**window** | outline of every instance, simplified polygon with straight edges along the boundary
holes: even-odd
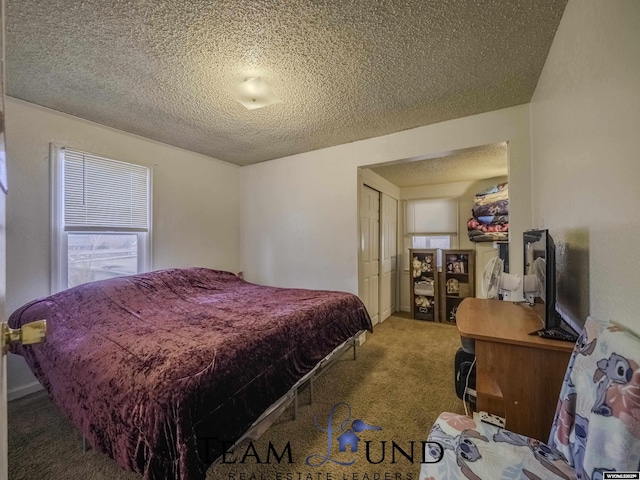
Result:
[[[444,249],[457,248],[458,218],[458,198],[437,198],[433,199],[407,200],[405,206],[405,249],[413,248],[428,249]],[[406,256],[405,269],[409,270],[409,259],[408,250]],[[440,252],[438,252],[438,268],[441,269],[442,263]]]
[[[429,236],[425,235],[414,235],[412,238],[412,248],[417,249],[450,249],[452,244],[450,235],[433,235]]]
[[[437,267],[438,271],[442,271],[442,250],[452,249],[452,237],[457,238],[452,235],[414,235],[411,237],[412,243],[412,248],[417,249],[437,249]]]
[[[65,148],[52,147],[52,288],[55,292],[87,282],[146,271],[151,268],[150,254],[151,224],[151,172],[148,167],[104,158],[94,155]]]
[[[406,201],[405,212],[405,218],[406,232],[412,234],[442,234],[453,235],[457,234],[458,228],[458,202],[457,198],[439,198],[434,199],[410,200]]]

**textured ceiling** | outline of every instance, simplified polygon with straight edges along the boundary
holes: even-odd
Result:
[[[405,187],[443,184],[467,181],[474,181],[508,175],[507,145],[504,143],[496,145],[463,150],[444,156],[422,160],[408,161],[377,167],[368,167],[373,171],[399,187]]]
[[[249,164],[529,102],[567,0],[386,0],[200,0],[182,1],[152,0],[7,0],[6,23],[7,90],[9,95],[96,122],[241,165]],[[227,89],[248,77],[262,76],[283,102],[250,112],[233,99]]]

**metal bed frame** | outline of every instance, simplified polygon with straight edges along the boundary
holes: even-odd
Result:
[[[313,404],[314,398],[314,382],[322,373],[328,369],[341,358],[343,354],[351,348],[353,349],[353,360],[355,361],[357,357],[356,345],[360,336],[366,331],[361,330],[342,343],[326,356],[309,372],[294,384],[294,386],[284,395],[270,406],[249,428],[231,448],[232,449],[246,439],[257,440],[293,401],[293,419],[296,420],[298,416],[299,402],[298,392],[303,388],[308,385],[310,390],[310,403]]]

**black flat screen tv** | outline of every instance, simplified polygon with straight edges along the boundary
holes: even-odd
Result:
[[[556,281],[555,244],[547,229],[527,230],[523,235],[524,257],[524,275],[534,275],[537,280],[537,289],[530,294],[534,297],[531,302],[534,309],[541,319],[542,329],[546,331],[560,327],[562,321],[560,316],[556,311]]]

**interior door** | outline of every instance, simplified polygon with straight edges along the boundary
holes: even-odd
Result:
[[[6,354],[3,339],[0,343],[0,382],[0,480],[8,480],[8,450],[7,427],[7,398],[6,375]],[[6,252],[5,247],[6,232],[5,213],[6,194],[2,188],[0,188],[0,336],[2,336],[4,329],[4,323],[5,291]]]
[[[7,427],[8,423],[7,408],[6,358],[9,343],[21,343],[25,345],[40,343],[44,341],[46,336],[46,320],[40,320],[23,325],[20,329],[11,330],[4,321],[5,316],[6,270],[6,193],[4,189],[5,182],[0,182],[0,480],[8,480],[8,436]],[[0,148],[4,148],[4,142],[0,141]],[[0,132],[0,137],[4,136]]]
[[[381,299],[380,320],[383,321],[387,318],[395,311],[397,279],[396,275],[397,259],[397,200],[384,193],[382,194],[381,223],[381,276],[380,293]]]
[[[3,334],[4,330],[5,308],[6,280],[6,197],[7,179],[4,119],[4,15],[4,0],[0,0],[0,121],[0,335],[1,339],[0,344],[0,480],[8,480],[8,448],[7,425],[7,395],[6,372],[6,355],[4,346],[5,340]]]
[[[379,322],[379,310],[380,246],[380,192],[362,184],[360,195],[360,257],[362,277],[361,292],[361,298],[369,314],[374,325]]]

